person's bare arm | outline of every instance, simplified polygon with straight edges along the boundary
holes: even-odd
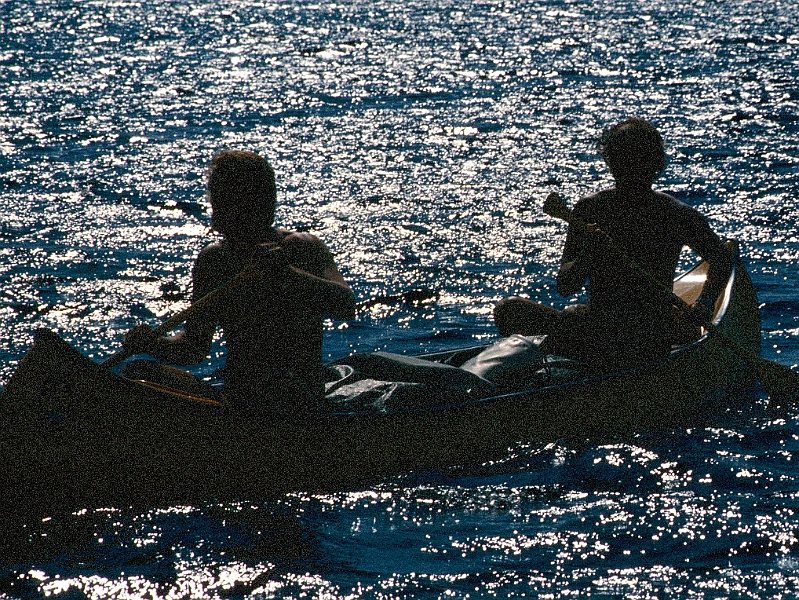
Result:
[[[692,306],[688,315],[688,319],[701,324],[710,319],[715,302],[725,287],[734,266],[734,258],[718,236],[713,232],[705,219],[695,217],[689,225],[691,234],[689,243],[689,247],[709,263],[708,275],[700,295]]]
[[[589,275],[591,262],[597,253],[602,252],[607,253],[607,249],[612,243],[611,239],[596,225],[591,223],[569,228],[557,277],[557,290],[561,296],[568,297],[582,290]]]
[[[560,295],[565,298],[570,296],[580,291],[585,284],[588,275],[587,262],[582,255],[579,255],[572,260],[565,260],[561,262],[557,277],[557,289]]]
[[[343,320],[354,319],[356,306],[354,294],[350,287],[339,271],[329,250],[318,238],[308,233],[292,233],[284,238],[281,245],[289,271],[296,276],[286,281],[287,284],[300,289],[307,295],[310,301],[318,303],[323,312],[333,318]]]
[[[161,336],[153,335],[152,330],[148,325],[142,324],[131,329],[124,337],[123,346],[136,354],[147,353],[159,360],[178,365],[190,365],[199,363],[209,354],[217,323],[215,317],[206,311],[194,315],[188,319],[181,331],[169,336]],[[200,298],[211,290],[213,262],[204,251],[198,258],[193,270],[193,300]]]

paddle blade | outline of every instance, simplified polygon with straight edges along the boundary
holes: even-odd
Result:
[[[552,192],[546,198],[543,205],[543,212],[546,214],[555,218],[569,222],[571,218],[571,211],[557,192]]]
[[[732,351],[747,364],[753,375],[760,383],[771,399],[778,404],[783,404],[794,400],[799,394],[799,373],[787,366],[761,357],[756,353],[750,352],[711,326],[711,331],[722,344]]]
[[[796,399],[799,392],[799,373],[784,365],[761,358],[756,365],[752,366],[753,373],[755,373],[758,380],[766,391],[771,399],[778,404],[784,404],[792,401]]]

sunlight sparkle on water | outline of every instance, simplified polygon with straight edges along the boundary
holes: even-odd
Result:
[[[732,0],[721,2],[479,2],[466,7],[454,0],[355,3],[243,2],[223,7],[205,0],[129,3],[99,1],[91,3],[13,2],[4,4],[0,144],[4,201],[0,209],[0,317],[3,321],[1,381],[5,383],[40,327],[52,327],[88,357],[107,358],[135,322],[156,323],[188,302],[192,260],[212,240],[204,185],[205,166],[217,149],[254,149],[269,158],[278,174],[278,225],[310,231],[326,242],[359,301],[424,288],[439,296],[420,305],[382,304],[363,311],[345,327],[329,322],[323,351],[329,360],[356,351],[428,352],[497,339],[490,309],[504,295],[517,294],[558,307],[565,305],[553,286],[566,226],[541,214],[541,200],[557,189],[569,203],[611,184],[595,144],[604,127],[634,114],[653,120],[665,134],[670,163],[658,186],[705,213],[722,236],[738,239],[761,304],[764,358],[799,363],[797,175],[797,13],[791,3]],[[621,597],[637,599],[703,597],[758,598],[797,595],[797,420],[790,410],[759,420],[741,418],[732,409],[724,425],[599,441],[567,440],[544,446],[522,440],[500,460],[445,473],[413,473],[372,488],[320,497],[299,494],[270,505],[208,506],[185,510],[76,515],[74,524],[89,540],[64,542],[51,559],[4,569],[0,585],[12,598],[21,585],[32,595],[151,598],[248,596],[336,598]],[[224,348],[217,346],[197,373],[209,377],[224,360]],[[50,540],[59,533],[56,520],[40,524]]]

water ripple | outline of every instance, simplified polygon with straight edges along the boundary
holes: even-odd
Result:
[[[135,3],[97,1],[90,4],[51,2],[2,4],[0,63],[0,256],[1,382],[7,381],[39,326],[54,328],[84,353],[99,360],[118,349],[122,332],[140,320],[155,324],[187,304],[192,259],[211,240],[202,173],[214,150],[231,147],[254,149],[269,156],[278,174],[280,224],[314,232],[327,242],[360,300],[420,288],[439,293],[434,303],[375,307],[347,326],[329,324],[324,355],[334,359],[353,350],[427,351],[493,340],[491,306],[511,292],[562,306],[553,284],[565,227],[540,214],[540,200],[556,188],[570,201],[611,183],[594,145],[604,126],[634,114],[653,120],[665,133],[671,163],[659,185],[707,214],[721,235],[738,239],[762,304],[764,357],[798,364],[796,285],[799,269],[796,195],[799,160],[794,149],[799,117],[797,16],[792,4],[736,0],[725,2],[532,2],[424,0],[335,3],[186,1]],[[695,429],[610,440],[563,440],[545,448],[518,443],[503,461],[442,473],[416,473],[350,494],[319,497],[292,496],[268,506],[187,507],[144,513],[122,509],[78,515],[69,523],[41,523],[30,561],[0,569],[0,594],[9,597],[79,593],[91,597],[473,597],[479,596],[756,597],[797,594],[797,423],[791,411],[767,416],[733,406],[722,422]],[[210,375],[222,361],[222,347],[197,372]]]

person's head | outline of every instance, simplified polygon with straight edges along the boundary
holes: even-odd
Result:
[[[630,118],[605,131],[599,143],[599,151],[617,182],[632,183],[652,183],[665,169],[667,162],[663,140],[660,134],[654,126],[642,119]]]
[[[266,160],[255,152],[226,150],[219,152],[213,157],[208,170],[207,179],[208,195],[212,208],[212,228],[227,237],[247,237],[262,229],[273,225],[276,202],[276,188],[274,171]]]

